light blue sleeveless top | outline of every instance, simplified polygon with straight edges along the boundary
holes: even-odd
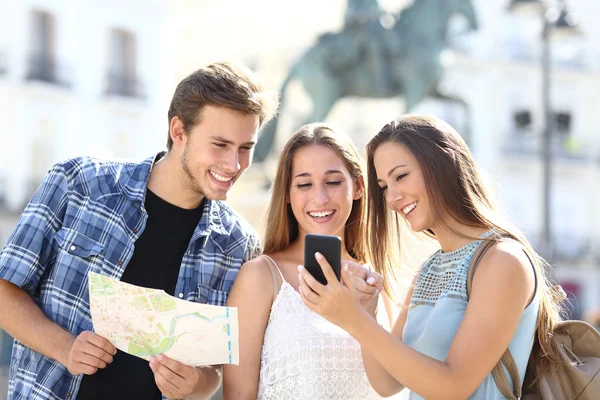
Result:
[[[452,252],[437,251],[425,262],[416,281],[403,333],[403,342],[412,348],[424,354],[441,361],[445,360],[466,310],[467,304],[466,284],[468,267],[475,250],[482,240],[476,240]],[[524,310],[516,332],[509,346],[518,368],[522,381],[524,376],[533,343],[539,306],[539,295],[536,283],[536,292],[532,301]],[[469,399],[474,400],[494,400],[505,399],[498,389],[490,371],[490,373]],[[411,392],[409,399],[414,400],[423,398]],[[486,237],[490,235],[491,231],[481,236]]]

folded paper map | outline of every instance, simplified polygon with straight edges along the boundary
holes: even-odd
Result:
[[[89,287],[91,315],[95,333],[107,339],[117,348],[132,355],[146,359],[159,354],[164,354],[173,359],[189,366],[196,366],[222,364],[239,364],[237,308],[217,306],[195,303],[175,298],[160,290],[141,287],[129,284],[89,271]]]

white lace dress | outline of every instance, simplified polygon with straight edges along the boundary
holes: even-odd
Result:
[[[371,386],[365,373],[359,344],[345,331],[313,312],[304,305],[300,296],[289,283],[284,280],[273,261],[269,259],[271,268],[278,270],[282,285],[274,300],[264,338],[261,356],[261,364],[258,394],[258,399],[263,400],[305,399],[310,400],[328,399],[351,400],[379,399],[380,398]]]

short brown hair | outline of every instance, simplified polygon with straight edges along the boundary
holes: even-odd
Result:
[[[177,116],[181,119],[187,132],[193,127],[200,122],[202,108],[207,105],[222,106],[250,115],[259,115],[259,126],[266,124],[273,116],[277,109],[279,100],[276,92],[268,91],[263,84],[258,76],[244,66],[226,62],[218,62],[207,66],[196,71],[181,81],[177,86],[170,105],[168,115],[169,128],[172,119]],[[171,149],[173,143],[169,132],[167,144],[167,149]]]

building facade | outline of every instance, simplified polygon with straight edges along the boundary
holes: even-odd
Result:
[[[172,76],[165,52],[166,41],[164,33],[167,11],[164,1],[116,0],[79,2],[64,0],[0,0],[3,11],[0,15],[0,117],[4,124],[0,137],[6,148],[0,161],[0,202],[5,210],[20,211],[52,164],[60,160],[84,154],[120,157],[143,157],[163,146],[167,127],[162,90],[167,85],[164,76]]]
[[[481,24],[479,32],[465,39],[456,41],[444,84],[449,90],[463,95],[472,108],[473,139],[472,148],[477,160],[486,172],[500,204],[507,208],[511,219],[520,226],[536,246],[540,248],[543,225],[543,180],[542,157],[544,118],[542,109],[541,38],[541,22],[537,16],[517,16],[506,11],[508,3],[476,1]],[[594,19],[600,15],[600,3],[577,0],[570,0],[565,3],[579,24],[583,35],[566,38],[552,34],[550,43],[551,59],[551,76],[550,91],[551,119],[553,123],[550,198],[552,253],[551,261],[557,278],[571,299],[569,310],[572,318],[585,318],[586,314],[600,307],[600,233],[596,228],[600,220],[600,213],[596,207],[600,194],[600,137],[596,131],[600,123],[596,97],[600,89],[600,30]],[[442,116],[460,121],[460,115],[439,104],[429,106]]]

